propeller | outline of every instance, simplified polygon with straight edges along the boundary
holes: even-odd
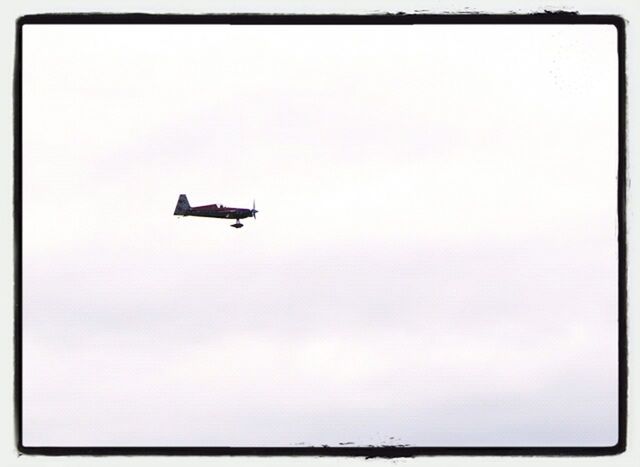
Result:
[[[255,220],[256,218],[256,213],[258,212],[260,212],[255,209],[255,198],[253,202],[253,207],[251,211],[251,212],[253,216]]]

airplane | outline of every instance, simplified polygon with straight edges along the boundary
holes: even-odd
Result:
[[[256,218],[255,200],[254,200],[252,209],[242,208],[235,208],[214,204],[195,207],[191,207],[185,194],[180,194],[174,213],[174,215],[187,216],[194,216],[218,218],[236,219],[236,223],[230,225],[235,228],[240,228],[244,225],[239,220],[252,216]]]

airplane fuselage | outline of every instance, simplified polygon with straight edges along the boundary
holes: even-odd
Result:
[[[213,204],[195,207],[191,207],[188,201],[186,194],[180,194],[174,213],[174,215],[183,216],[191,216],[228,219],[235,219],[236,223],[231,226],[239,229],[242,225],[239,220],[249,217],[256,217],[255,200],[252,209],[227,207],[222,205]]]
[[[191,207],[187,211],[180,215],[189,216],[209,217],[216,218],[239,219],[250,218],[253,214],[251,209],[241,208],[236,208],[220,206],[213,204],[215,205],[208,205],[196,207]]]

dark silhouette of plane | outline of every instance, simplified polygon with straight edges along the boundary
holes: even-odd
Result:
[[[239,220],[252,216],[256,218],[255,200],[254,200],[252,209],[242,208],[235,208],[214,204],[195,207],[191,207],[185,194],[180,194],[174,213],[174,215],[187,216],[193,216],[219,218],[232,219],[236,219],[236,223],[231,225],[233,228],[240,228],[244,225]]]

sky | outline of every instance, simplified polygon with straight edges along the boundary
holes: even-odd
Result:
[[[617,443],[617,77],[616,28],[605,25],[234,26],[215,25],[25,25],[23,43],[23,384],[24,446],[273,446],[403,444],[418,446],[611,446]],[[192,206],[215,203],[261,211],[240,230],[228,227],[233,221],[172,216],[180,193],[186,193]]]

